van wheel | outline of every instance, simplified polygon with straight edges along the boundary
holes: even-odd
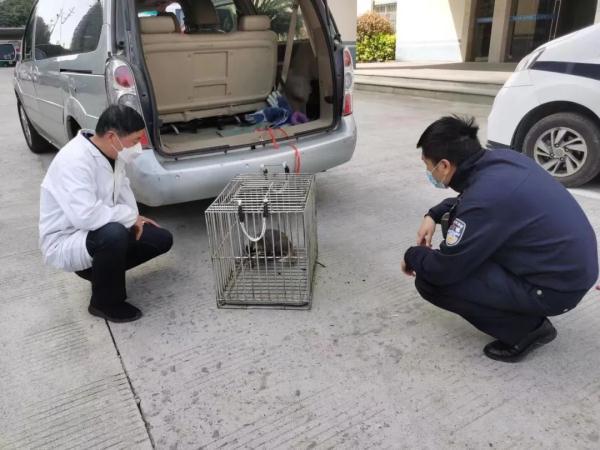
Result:
[[[585,116],[575,113],[557,113],[544,118],[534,124],[525,137],[523,149],[526,154],[531,157],[557,180],[567,187],[575,187],[580,186],[590,181],[600,173],[600,128],[591,120]]]
[[[77,136],[78,133],[81,129],[81,127],[74,119],[70,118],[68,120],[68,130],[67,132],[69,140],[72,139]]]
[[[22,129],[27,145],[32,152],[37,154],[51,151],[53,148],[50,143],[39,134],[31,124],[20,101],[18,104],[18,111]]]

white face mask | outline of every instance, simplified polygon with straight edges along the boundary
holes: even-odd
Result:
[[[138,156],[142,154],[142,146],[140,142],[130,147],[125,147],[117,135],[117,138],[121,144],[122,150],[118,151],[117,159],[121,161],[125,164],[129,164],[138,157]]]

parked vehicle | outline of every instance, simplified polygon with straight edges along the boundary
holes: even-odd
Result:
[[[18,46],[12,42],[0,41],[0,64],[9,66],[15,66],[19,55],[18,50]]]
[[[22,44],[22,57],[16,67],[14,81],[20,119],[27,144],[33,152],[46,151],[50,145],[60,148],[82,128],[93,128],[100,114],[109,103],[126,104],[141,112],[146,122],[145,152],[127,170],[139,202],[153,206],[213,197],[238,173],[255,173],[265,166],[288,166],[309,174],[327,170],[351,159],[356,143],[356,127],[352,113],[353,64],[350,52],[344,47],[324,0],[300,0],[297,10],[292,0],[284,11],[261,11],[262,0],[182,0],[177,3],[161,0],[37,0],[29,19]],[[296,116],[307,119],[272,128],[249,122],[246,115],[265,108],[276,86]]]
[[[496,97],[488,122],[489,147],[509,147],[528,154],[565,186],[574,187],[587,183],[600,173],[600,45],[600,25],[594,25],[543,45],[522,60],[513,74]]]

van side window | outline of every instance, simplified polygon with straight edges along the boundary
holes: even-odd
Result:
[[[103,9],[100,0],[65,0],[62,8],[61,43],[65,55],[84,53],[96,50],[99,42],[103,24]]]
[[[32,58],[33,35],[34,31],[34,25],[35,21],[36,11],[32,11],[30,20],[27,25],[27,27],[24,33],[22,55],[22,60],[31,60]]]
[[[271,20],[271,28],[278,36],[280,42],[286,42],[292,15],[293,0],[282,0],[275,2],[271,0],[251,0],[254,6],[257,14],[269,16]],[[299,6],[294,40],[301,40],[308,39],[308,35],[304,23],[301,9]]]
[[[235,4],[233,0],[217,1],[212,0],[218,15],[221,30],[228,33],[229,32],[237,31],[238,12]]]
[[[176,2],[169,4],[165,9],[165,12],[170,14],[174,14],[179,24],[179,28],[182,29],[184,26],[185,17],[184,12],[180,4]]]
[[[36,60],[41,60],[53,57],[60,56],[61,52],[60,39],[60,22],[61,14],[60,5],[58,8],[55,1],[49,0],[40,0],[37,5],[37,9],[35,17],[35,27],[34,56]]]

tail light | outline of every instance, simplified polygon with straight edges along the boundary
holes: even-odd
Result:
[[[128,66],[124,65],[119,65],[121,66],[116,67],[114,71],[114,75],[115,83],[119,88],[123,89],[134,88],[135,86],[135,82],[134,77],[131,71]]]
[[[353,97],[352,93],[353,89],[353,59],[350,51],[346,46],[343,53],[344,67],[344,94],[343,115],[346,116],[353,114]]]
[[[343,115],[345,116],[350,115],[353,113],[352,94],[350,93],[346,93],[344,97],[344,104]]]
[[[351,67],[352,65],[352,57],[350,52],[347,47],[344,50],[344,66],[347,67]]]
[[[107,63],[106,70],[106,87],[110,103],[115,104],[125,105],[134,109],[144,118],[140,102],[134,75],[129,65],[123,60],[117,58],[113,58]],[[142,148],[152,148],[147,128],[147,125],[141,140]]]

